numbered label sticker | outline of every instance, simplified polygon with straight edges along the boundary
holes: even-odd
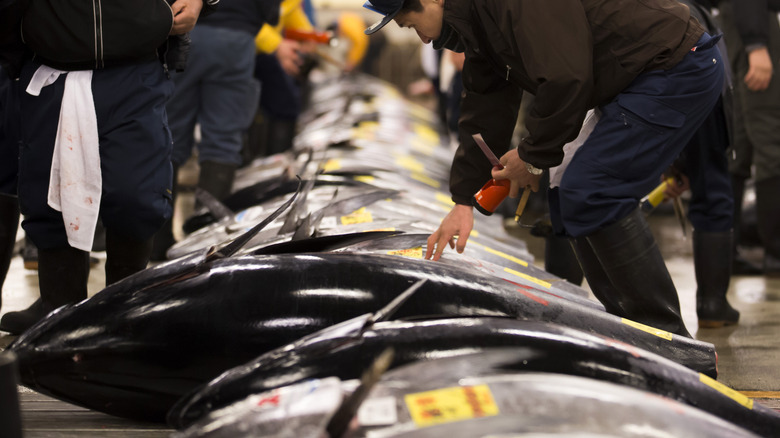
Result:
[[[493,416],[498,415],[499,411],[489,387],[485,384],[476,386],[454,387],[405,395],[405,402],[413,420],[418,427],[426,427],[438,424],[460,421],[475,418]]]

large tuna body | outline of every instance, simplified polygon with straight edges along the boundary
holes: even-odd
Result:
[[[82,406],[123,417],[162,421],[168,409],[178,398],[222,372],[305,335],[356,316],[376,311],[418,280],[427,279],[426,284],[399,309],[396,318],[448,315],[510,316],[521,319],[549,321],[595,333],[652,351],[706,374],[716,375],[713,345],[661,332],[639,328],[573,296],[565,298],[532,280],[518,277],[514,283],[468,267],[390,255],[310,254],[232,257],[204,263],[198,255],[145,271],[111,286],[78,305],[60,309],[17,339],[11,347],[19,356],[23,383],[36,390]]]
[[[224,408],[249,396],[313,378],[337,377],[343,380],[358,379],[376,357],[389,348],[395,353],[391,367],[439,358],[465,355],[500,347],[523,347],[527,350],[505,355],[498,369],[477,363],[470,366],[470,371],[460,373],[464,378],[478,374],[484,376],[509,372],[542,372],[574,375],[612,382],[652,392],[696,407],[766,436],[780,434],[780,414],[762,406],[751,404],[745,396],[738,399],[725,394],[729,390],[708,377],[653,353],[561,325],[535,321],[520,321],[508,318],[471,317],[413,321],[389,321],[366,325],[365,319],[357,318],[349,323],[327,329],[261,356],[255,360],[225,373],[202,388],[179,401],[169,414],[169,424],[178,427],[186,426],[216,409]]]

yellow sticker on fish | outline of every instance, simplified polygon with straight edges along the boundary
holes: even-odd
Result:
[[[450,206],[454,206],[455,204],[448,195],[445,194],[440,192],[436,192],[435,197],[436,200],[441,203]]]
[[[672,333],[653,327],[642,324],[625,318],[621,318],[621,321],[625,324],[633,327],[640,330],[670,341],[673,339]]]
[[[404,249],[400,250],[388,251],[387,254],[392,255],[397,255],[414,258],[418,259],[422,259],[423,257],[422,247],[417,247],[413,248]]]
[[[699,377],[701,382],[707,385],[732,399],[744,407],[752,410],[754,404],[753,400],[735,390],[726,386],[706,375],[699,373]]]
[[[413,157],[408,155],[398,156],[396,159],[396,163],[403,168],[412,172],[423,173],[425,172],[424,164],[417,160]]]
[[[323,171],[327,173],[328,172],[336,171],[341,169],[341,164],[340,160],[336,159],[329,159],[323,166]]]
[[[410,176],[414,179],[427,185],[437,189],[442,185],[439,182],[432,178],[426,175],[421,173],[413,172]]]
[[[370,211],[363,207],[347,215],[341,217],[341,225],[350,225],[374,222]]]
[[[352,178],[357,181],[362,182],[369,184],[373,183],[375,181],[375,177],[370,175],[359,175]]]
[[[405,402],[413,420],[418,427],[424,427],[476,418],[494,416],[498,415],[499,411],[488,385],[453,387],[418,393],[409,394],[405,396]]]

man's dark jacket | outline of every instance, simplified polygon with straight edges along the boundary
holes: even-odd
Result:
[[[45,64],[54,68],[68,71],[105,68],[114,65],[122,65],[152,60],[159,56],[158,48],[164,46],[173,25],[173,14],[168,0],[114,0],[107,2],[91,0],[0,0],[0,62],[12,77],[17,73],[25,52],[32,53]],[[204,7],[201,14],[212,12],[219,0],[204,0]]]
[[[443,21],[453,27],[467,48],[463,76],[465,90],[461,106],[460,145],[452,165],[450,187],[455,203],[469,204],[472,196],[490,177],[491,166],[471,139],[471,134],[480,132],[500,156],[509,144],[519,108],[522,88],[536,96],[526,120],[529,136],[522,140],[518,152],[521,158],[539,168],[547,168],[559,165],[563,157],[562,146],[577,136],[588,109],[611,101],[639,75],[647,71],[672,68],[688,53],[705,31],[686,7],[675,0],[445,0]],[[635,111],[663,113],[663,108],[645,108]],[[629,98],[624,105],[632,105]]]

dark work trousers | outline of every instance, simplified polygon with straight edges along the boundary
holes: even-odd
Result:
[[[275,118],[295,121],[302,110],[302,100],[300,87],[293,78],[283,70],[276,56],[267,54],[258,54],[256,58],[254,75],[261,82],[260,108]]]
[[[698,43],[695,51],[690,51],[674,68],[647,72],[640,75],[612,101],[599,107],[603,114],[590,136],[574,155],[563,176],[557,195],[551,191],[550,206],[551,219],[557,234],[575,237],[587,236],[627,216],[638,207],[639,199],[651,191],[658,183],[658,178],[678,156],[715,105],[723,89],[724,72],[720,53],[715,44],[717,39],[705,34]]]
[[[191,156],[195,145],[194,132],[196,122],[200,123],[201,141],[197,146],[199,162],[209,161],[237,165],[241,163],[242,134],[250,126],[257,107],[259,87],[253,76],[255,46],[253,35],[243,31],[208,25],[199,25],[191,32],[192,46],[186,71],[171,74],[175,85],[174,95],[167,107],[174,140],[173,162],[177,165],[183,165]]]
[[[697,231],[706,232],[727,232],[733,228],[733,198],[726,151],[729,145],[729,140],[723,108],[722,100],[719,100],[714,109],[696,132],[689,142],[683,153],[685,165],[684,173],[689,177],[691,196],[688,212],[688,216],[693,226]]]
[[[104,226],[130,238],[141,240],[149,239],[171,215],[171,194],[172,173],[171,158],[172,142],[167,123],[165,104],[172,92],[173,84],[167,78],[158,60],[145,63],[97,70],[93,72],[92,87],[98,126],[102,180],[102,195],[100,214]],[[69,246],[61,213],[48,206],[47,197],[51,164],[65,79],[65,75],[61,75],[56,82],[43,88],[39,96],[32,96],[24,91],[39,63],[31,62],[24,66],[20,79],[21,129],[21,145],[19,167],[19,197],[25,231],[39,249],[63,248]]]
[[[19,117],[18,82],[11,80],[0,67],[0,194],[16,195],[17,191],[18,157],[19,152],[18,139]]]
[[[748,89],[743,79],[749,70],[748,56],[738,30],[733,22],[732,5],[724,1],[719,9],[734,74],[735,97],[740,110],[736,123],[737,130],[730,170],[736,176],[745,179],[751,177],[751,164],[755,167],[753,176],[756,183],[766,180],[780,178],[780,80],[774,75],[767,89],[757,92]],[[776,11],[767,10],[766,15],[768,34],[768,51],[777,71],[777,59],[780,53],[780,25]]]

